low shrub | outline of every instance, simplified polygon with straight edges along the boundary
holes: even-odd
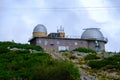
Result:
[[[6,48],[2,47],[0,47],[0,54],[3,53],[8,53],[10,50]]]
[[[17,50],[15,51],[12,52],[18,54],[23,54],[30,53],[30,51],[28,50]]]
[[[79,47],[81,48],[77,48],[72,51],[75,51],[87,53],[95,53],[97,52],[91,49],[85,48]]]
[[[4,54],[0,54],[0,80],[80,80],[80,76],[78,68],[74,66],[71,62],[59,60],[56,60],[52,59],[50,55],[46,53],[40,53],[30,54],[26,54],[26,52],[19,53],[22,51],[15,51],[17,52],[12,51],[11,52]]]
[[[34,70],[31,76],[31,80],[34,80],[32,79],[37,80],[80,80],[79,70],[71,63],[67,62],[60,61],[56,61],[51,65],[41,65],[43,66],[39,65],[35,66],[34,69]]]
[[[12,48],[27,49],[30,49],[39,51],[43,51],[42,47],[38,46],[31,45],[27,44],[16,43],[12,42],[0,42],[0,49],[1,47],[4,48],[9,48],[7,47]]]
[[[90,61],[88,62],[88,66],[89,66],[94,69],[94,68],[99,69],[103,68],[104,69],[109,69],[120,70],[120,54],[119,54],[106,58],[102,59],[104,60],[96,61]]]
[[[69,58],[70,59],[76,59],[78,58],[74,55],[70,55]]]
[[[107,64],[105,64],[101,61],[91,61],[88,63],[88,67],[89,66],[92,68],[99,69],[105,66]]]
[[[101,58],[95,55],[97,54],[90,54],[84,57],[85,60],[92,60],[99,59]]]

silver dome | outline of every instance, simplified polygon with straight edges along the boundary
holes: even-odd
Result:
[[[103,39],[105,39],[103,35],[100,31],[99,28],[89,28],[85,29],[85,30],[82,35],[81,38],[82,39],[86,39],[99,40],[106,41]]]
[[[45,26],[41,24],[39,24],[34,28],[33,32],[43,32],[47,34],[47,30]]]

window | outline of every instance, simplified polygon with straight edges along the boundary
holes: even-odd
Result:
[[[75,45],[78,45],[77,41],[76,43],[75,41]]]
[[[80,44],[83,44],[83,41],[81,41]]]
[[[38,39],[36,43],[39,44],[41,44],[41,40]]]
[[[60,44],[59,40],[58,42],[57,40],[57,44]]]
[[[49,44],[52,46],[54,46],[54,44]]]
[[[45,40],[44,45],[47,45],[48,43],[48,41],[46,41]]]

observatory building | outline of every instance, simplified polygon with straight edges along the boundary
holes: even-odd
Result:
[[[88,48],[98,51],[106,50],[105,49],[105,45],[107,42],[108,41],[107,38],[104,37],[102,33],[101,33],[99,28],[86,28],[88,29],[83,29],[85,30],[82,34],[81,39],[85,40],[85,42],[86,40],[88,44]]]
[[[76,38],[66,38],[65,35],[64,29],[61,25],[60,29],[58,29],[56,33],[51,33],[47,34],[47,29],[44,25],[40,24],[39,24],[36,26],[35,27],[33,31],[33,35],[32,39],[29,40],[30,44],[40,46],[45,50],[49,51],[53,51],[68,50],[72,50],[79,47],[89,48],[94,50],[99,51],[105,50],[105,45],[107,42],[107,38],[104,38],[103,34],[101,33],[99,28],[88,28],[83,30],[85,30],[82,34],[80,39],[80,37]]]
[[[41,24],[39,24],[34,28],[33,33],[33,37],[47,37],[47,30],[45,26]]]

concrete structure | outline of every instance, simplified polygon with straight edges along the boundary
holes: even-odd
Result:
[[[82,39],[86,40],[88,43],[88,48],[98,51],[106,50],[105,49],[105,45],[107,42],[108,41],[107,38],[104,37],[102,33],[101,33],[99,28],[86,28],[88,29],[83,29],[85,30],[82,35],[81,38]]]
[[[44,48],[44,49],[48,51],[52,51],[67,50],[72,50],[79,47],[83,47],[88,48],[88,44],[87,41],[79,39],[64,38],[51,38],[45,37],[47,38],[43,37],[36,37],[30,40],[30,42],[31,44],[40,46]]]
[[[33,33],[33,38],[36,37],[47,37],[47,30],[45,26],[41,24],[39,24],[34,28]]]
[[[72,50],[79,47],[90,48],[94,50],[99,51],[105,50],[105,43],[107,43],[107,39],[105,38],[104,37],[102,33],[100,32],[98,28],[89,28],[85,29],[85,30],[82,35],[81,38],[66,38],[65,36],[64,27],[63,29],[61,25],[60,29],[58,29],[56,33],[51,33],[47,35],[47,30],[45,26],[41,24],[39,24],[34,28],[33,33],[33,38],[29,40],[30,44],[41,46],[43,48],[48,51],[52,51],[67,50]]]

